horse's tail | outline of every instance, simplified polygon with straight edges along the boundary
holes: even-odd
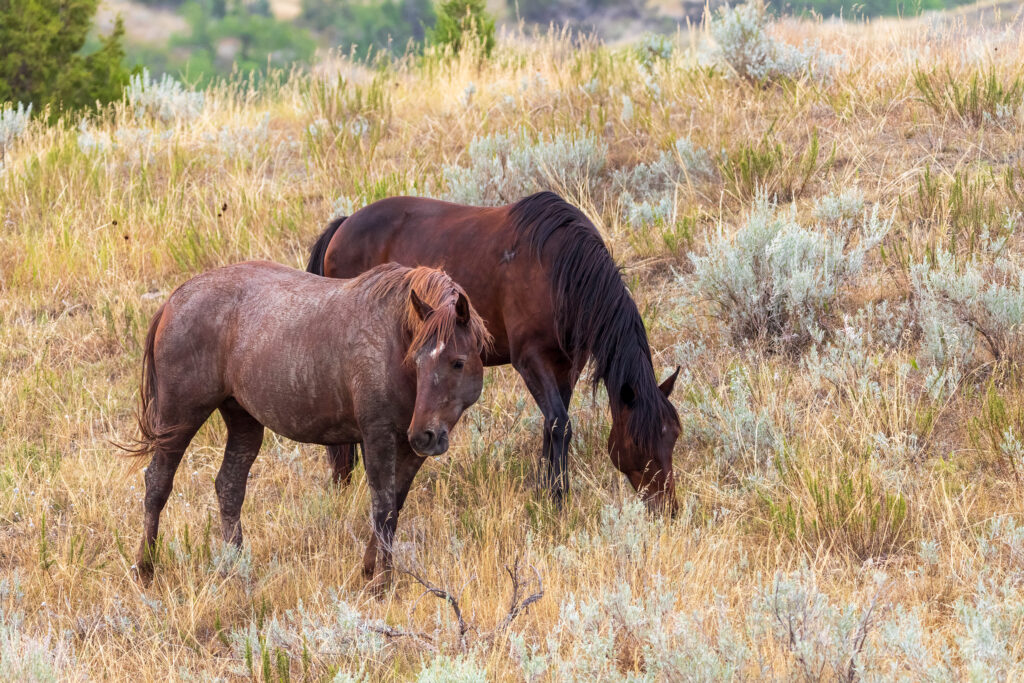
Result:
[[[318,238],[311,249],[309,260],[306,267],[307,272],[322,276],[324,275],[324,261],[328,245],[341,224],[349,217],[343,216],[331,220],[325,229]]]
[[[166,304],[158,309],[151,322],[145,341],[143,357],[143,365],[140,382],[139,403],[136,416],[138,425],[139,435],[128,444],[115,444],[124,451],[127,456],[141,457],[152,454],[160,446],[161,442],[171,436],[174,430],[163,432],[156,427],[156,412],[158,399],[156,370],[154,360],[154,352],[156,332],[162,318]]]

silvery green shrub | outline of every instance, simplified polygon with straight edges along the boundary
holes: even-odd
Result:
[[[777,40],[770,32],[772,22],[763,3],[754,1],[733,7],[724,6],[711,18],[710,31],[716,45],[713,58],[728,65],[740,76],[753,81],[762,82],[783,78],[799,78],[805,75],[818,80],[830,80],[833,72],[840,60],[840,56],[824,52],[818,46],[805,43],[799,48]]]
[[[1021,593],[1018,577],[1003,577],[999,579],[981,577],[973,596],[959,599],[954,606],[956,618],[963,630],[957,641],[960,657],[966,665],[968,678],[975,681],[998,680],[1018,680],[1024,677],[1024,661],[1020,655],[1024,646],[1024,598]]]
[[[911,609],[896,604],[891,613],[878,625],[878,643],[867,643],[862,660],[865,668],[874,675],[863,677],[869,680],[935,681],[936,683],[957,680],[951,661],[951,654],[948,646],[936,637],[924,624],[923,611],[919,605]]]
[[[752,636],[768,635],[792,654],[794,665],[803,680],[856,680],[863,669],[862,650],[880,615],[878,602],[882,588],[878,587],[874,596],[864,603],[836,604],[818,589],[815,577],[806,569],[790,574],[778,573],[770,584],[762,585],[753,601],[748,627]]]
[[[231,543],[221,543],[211,558],[211,564],[216,570],[225,575],[235,574],[247,582],[252,576],[252,556],[249,546],[238,547]]]
[[[467,150],[468,166],[446,165],[443,172],[447,189],[444,198],[450,201],[467,204],[491,206],[514,202],[525,196],[544,189],[560,190],[585,186],[602,171],[606,162],[607,146],[588,131],[562,132],[533,139],[525,129],[509,134],[496,134],[472,140]]]
[[[342,217],[346,217],[352,215],[357,209],[356,203],[347,196],[339,196],[332,204],[331,214],[330,219],[333,220]]]
[[[999,445],[999,450],[1011,465],[1015,471],[1024,470],[1024,445],[1018,437],[1012,427],[1007,427],[1002,433]]]
[[[169,123],[179,120],[187,122],[199,116],[205,106],[205,93],[189,91],[179,82],[167,74],[163,74],[159,80],[152,80],[148,69],[144,69],[141,73],[131,76],[124,93],[129,105],[133,108],[137,119],[148,115],[165,123]]]
[[[933,263],[920,263],[911,267],[911,284],[917,307],[918,319],[922,334],[922,359],[930,367],[929,387],[936,396],[947,393],[967,370],[975,364],[977,350],[984,349],[993,360],[1020,361],[1024,355],[1024,269],[1017,259],[1002,253],[1002,241],[991,242],[984,238],[983,248],[963,264],[958,264],[954,255],[948,252],[937,252]]]
[[[767,343],[769,351],[792,352],[801,350],[811,342],[822,343],[829,329],[829,319],[843,291],[854,283],[861,272],[867,254],[879,245],[891,227],[891,221],[879,220],[876,209],[862,217],[859,228],[835,230],[821,224],[812,229],[801,226],[797,221],[794,209],[789,212],[780,211],[775,204],[762,197],[757,199],[745,224],[733,235],[727,235],[722,227],[706,242],[706,256],[693,256],[695,297],[712,302],[717,316],[726,327],[735,343],[755,341]]]
[[[672,219],[675,211],[675,203],[673,195],[667,194],[654,198],[638,201],[629,193],[624,193],[621,198],[622,202],[622,219],[633,229],[654,225],[659,225],[667,223]]]
[[[632,497],[619,505],[604,505],[600,512],[599,536],[594,541],[595,547],[599,545],[606,553],[610,550],[621,558],[634,561],[639,560],[643,554],[650,538],[656,534],[657,521],[651,519],[641,501]]]
[[[0,109],[0,151],[4,150],[23,134],[31,117],[32,107],[31,102],[27,107],[19,101],[16,108],[12,103],[5,103]]]
[[[252,126],[226,125],[219,128],[216,133],[206,132],[203,137],[206,142],[214,147],[217,152],[228,158],[236,158],[250,156],[255,148],[268,141],[270,134],[270,112],[265,112],[258,122]]]
[[[75,659],[73,645],[67,637],[57,638],[49,630],[42,636],[29,632],[24,623],[24,614],[18,610],[9,612],[0,608],[0,680],[13,681],[54,682],[72,680],[82,680],[75,670]],[[4,603],[13,602],[16,606],[24,600],[20,574],[16,571],[0,581],[0,596]]]
[[[78,125],[79,131],[77,138],[77,144],[79,149],[83,154],[90,155],[94,153],[103,153],[109,150],[113,145],[110,135],[103,131],[97,130],[90,127],[87,120],[83,118]]]
[[[232,630],[230,637],[236,656],[244,665],[235,671],[240,675],[251,675],[251,666],[258,663],[262,651],[283,653],[289,660],[299,662],[310,652],[326,658],[328,664],[347,658],[359,661],[378,657],[388,644],[384,633],[388,627],[382,622],[370,619],[332,590],[318,608],[306,607],[301,600],[295,608],[259,621],[251,621],[239,629]]]
[[[655,34],[646,34],[636,46],[636,53],[641,63],[648,67],[659,61],[666,61],[670,59],[675,49],[675,44],[671,37],[665,35]]]
[[[82,680],[73,674],[74,657],[71,645],[67,640],[55,638],[51,633],[40,638],[27,632],[20,614],[9,615],[0,612],[0,679],[8,681],[24,681],[53,682],[71,680]]]
[[[670,219],[674,211],[676,185],[686,183],[688,179],[696,181],[709,177],[713,172],[711,161],[706,151],[696,146],[687,138],[678,138],[670,150],[663,151],[656,160],[650,163],[641,163],[629,169],[618,169],[612,175],[612,187],[621,197],[623,219],[630,227],[637,228],[665,222]]]
[[[684,432],[687,436],[712,447],[718,466],[729,468],[738,466],[742,460],[748,460],[757,467],[767,465],[783,446],[784,437],[783,430],[777,425],[768,411],[754,405],[747,376],[743,369],[736,367],[729,370],[726,383],[719,391],[697,387],[692,388],[690,395],[691,406],[684,419]]]
[[[865,206],[863,193],[858,188],[849,188],[839,192],[826,195],[816,200],[813,210],[814,218],[823,223],[852,229],[863,214]]]
[[[736,632],[726,618],[724,609],[720,607],[717,634],[709,629],[707,615],[702,611],[691,613],[677,609],[670,582],[656,576],[651,585],[644,587],[642,594],[635,595],[629,584],[622,582],[598,595],[583,598],[571,594],[562,604],[558,621],[550,631],[543,644],[528,644],[523,636],[514,633],[510,639],[511,655],[518,662],[526,681],[543,680],[655,681],[675,680],[685,672],[684,680],[712,681],[733,679],[748,667],[751,651],[741,634]],[[629,647],[643,658],[643,672],[621,671],[620,654],[622,645]]]
[[[650,163],[641,163],[629,169],[619,169],[613,172],[611,180],[614,190],[633,194],[643,198],[665,192],[677,184],[685,181],[687,176],[703,177],[712,174],[711,161],[706,151],[697,147],[687,138],[678,138],[670,150],[662,151],[657,159]]]
[[[940,558],[940,550],[938,542],[933,539],[924,539],[919,541],[918,550],[918,556],[922,563],[928,566],[938,566]]]
[[[173,134],[173,130],[166,130],[158,135],[148,126],[137,127],[131,126],[118,127],[111,133],[104,130],[91,128],[87,120],[83,118],[79,124],[77,143],[81,152],[88,155],[119,151],[127,164],[142,163],[150,163],[154,157],[154,149],[168,140]]]
[[[904,344],[910,330],[911,316],[906,304],[890,305],[887,300],[877,304],[872,301],[852,315],[844,314],[842,322],[832,339],[821,347],[812,346],[800,361],[814,388],[831,387],[848,396],[866,397],[877,400],[882,397],[887,388],[882,385],[882,372],[888,355]],[[894,376],[903,380],[910,366],[897,368]]]
[[[452,657],[445,655],[439,655],[431,659],[417,675],[415,683],[487,683],[488,679],[486,671],[472,655],[463,655]]]

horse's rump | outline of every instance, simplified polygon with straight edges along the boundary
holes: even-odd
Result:
[[[322,276],[324,275],[324,261],[328,245],[340,226],[347,218],[345,215],[331,220],[316,241],[311,250],[310,257],[307,263],[306,272]]]

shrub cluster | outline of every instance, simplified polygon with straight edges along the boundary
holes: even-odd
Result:
[[[445,199],[455,202],[477,205],[499,205],[513,202],[527,195],[545,189],[563,192],[583,187],[603,170],[606,160],[607,146],[589,131],[562,132],[548,136],[543,134],[535,140],[522,128],[518,133],[493,135],[473,139],[467,150],[469,166],[446,165],[443,172],[447,188]]]
[[[747,222],[731,237],[721,227],[707,243],[705,256],[691,255],[696,295],[714,303],[718,317],[726,326],[735,342],[764,342],[772,352],[797,352],[811,342],[822,343],[830,330],[829,319],[842,292],[853,283],[863,268],[866,255],[879,244],[891,228],[891,221],[879,220],[877,210],[863,215],[858,229],[845,222],[836,226],[819,225],[813,230],[798,224],[794,210],[786,213],[762,196],[755,203]]]
[[[709,177],[713,172],[710,158],[704,150],[697,147],[687,138],[678,138],[671,150],[663,151],[656,160],[650,163],[641,163],[629,169],[618,169],[612,175],[612,189],[620,193],[623,220],[631,227],[636,228],[667,222],[674,210],[676,185]]]
[[[12,104],[8,103],[0,107],[0,160],[8,146],[24,133],[30,119],[33,107],[31,103],[26,107],[23,103],[19,102],[16,108]]]
[[[202,112],[205,102],[205,93],[187,90],[176,80],[165,73],[159,80],[152,80],[148,70],[144,68],[142,72],[131,77],[124,93],[129,105],[133,108],[137,118],[142,118],[148,115],[165,123],[169,123],[178,120],[186,122],[193,120]]]
[[[1002,253],[1003,242],[983,239],[984,247],[961,266],[951,252],[937,252],[934,262],[917,264],[911,267],[911,283],[918,310],[918,318],[922,334],[922,357],[933,367],[929,385],[937,395],[951,389],[966,371],[974,368],[980,350],[985,350],[990,360],[1019,362],[1024,356],[1024,269],[1017,259]]]
[[[710,31],[716,43],[714,57],[742,77],[755,82],[766,82],[784,78],[796,79],[806,76],[819,80],[830,80],[833,72],[841,60],[840,56],[824,52],[817,46],[805,43],[799,48],[777,40],[770,32],[771,20],[764,5],[755,0],[735,7],[724,7],[713,16],[710,25]]]

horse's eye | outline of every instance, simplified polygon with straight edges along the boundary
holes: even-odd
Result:
[[[462,370],[465,364],[465,361],[461,359],[457,359],[452,362],[452,367],[456,370]]]

